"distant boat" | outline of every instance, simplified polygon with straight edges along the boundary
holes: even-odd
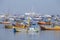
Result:
[[[4,15],[0,15],[0,18],[4,18],[6,16]]]
[[[42,19],[39,18],[33,18],[34,21],[38,21]]]
[[[40,25],[51,25],[53,23],[49,22],[44,22],[42,21],[37,23]]]
[[[0,22],[0,24],[10,24],[10,22]]]
[[[9,20],[14,21],[14,18],[9,18]]]
[[[9,17],[9,15],[7,13],[6,15],[2,15],[2,16],[4,20],[1,22],[0,23],[1,24],[10,24]]]
[[[10,22],[2,22],[2,24],[10,24]]]

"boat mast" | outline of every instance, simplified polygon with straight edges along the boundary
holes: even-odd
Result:
[[[28,32],[30,25],[30,17],[28,17],[28,21],[27,32]]]
[[[8,21],[9,11],[9,7],[8,10],[6,14],[5,15],[5,20],[3,21]]]

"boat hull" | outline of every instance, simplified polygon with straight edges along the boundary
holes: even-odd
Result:
[[[53,23],[49,22],[38,22],[39,25],[51,25]]]
[[[0,22],[0,24],[10,24],[10,22]]]
[[[14,32],[38,32],[38,30],[33,28],[26,29],[28,28],[25,29],[14,27],[13,30],[14,28]]]
[[[49,28],[47,27],[40,26],[40,29],[43,30],[60,30],[60,27]]]
[[[13,27],[12,25],[5,25],[5,28],[10,29],[14,28]]]
[[[26,30],[27,29],[17,28],[16,27],[12,29],[14,29],[14,32],[25,32]]]

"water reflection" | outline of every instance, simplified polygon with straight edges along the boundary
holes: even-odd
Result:
[[[43,40],[60,40],[59,36],[60,38],[60,31],[42,31],[40,34],[40,39]]]
[[[25,33],[21,32],[16,32],[15,34],[15,38],[19,40],[38,40],[39,36],[38,38],[39,34],[40,33],[35,33],[37,32],[33,33],[31,33],[27,32],[29,33],[23,32]]]
[[[14,34],[13,29],[5,29],[3,25],[1,25],[0,28],[0,40],[60,40],[60,31],[51,31],[45,30],[47,31],[41,31],[37,33],[35,32],[27,32],[29,33],[23,32],[15,32]]]

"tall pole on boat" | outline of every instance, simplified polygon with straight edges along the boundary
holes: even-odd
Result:
[[[30,25],[30,17],[28,17],[28,21],[27,32],[28,32]]]

